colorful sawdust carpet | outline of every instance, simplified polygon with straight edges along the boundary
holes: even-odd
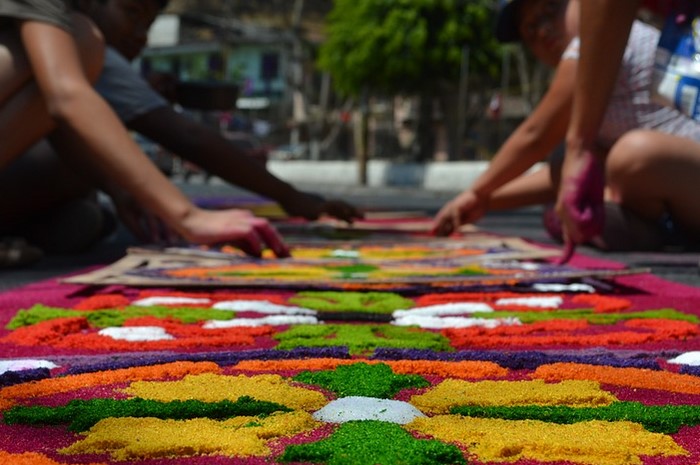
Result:
[[[69,283],[106,285],[117,284],[143,287],[162,286],[195,287],[249,287],[342,290],[389,290],[413,292],[502,285],[530,281],[631,273],[638,273],[640,270],[580,270],[570,267],[563,267],[532,260],[558,256],[559,251],[534,246],[516,238],[501,238],[497,240],[492,236],[470,235],[468,239],[452,240],[422,240],[407,244],[398,244],[386,241],[369,243],[336,242],[331,246],[327,244],[294,244],[293,257],[282,260],[271,260],[272,254],[261,259],[244,256],[235,249],[202,250],[198,248],[130,249],[125,257],[112,265],[65,279]]]
[[[421,292],[221,288],[177,290],[170,288],[96,287],[48,281],[0,295],[0,387],[0,457],[8,464],[89,464],[137,463],[145,465],[298,463],[331,464],[573,463],[587,465],[696,465],[700,457],[700,290],[637,274],[604,281],[565,280],[459,291]],[[582,268],[612,265],[580,257],[575,265]]]

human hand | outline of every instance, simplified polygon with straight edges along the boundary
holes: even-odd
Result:
[[[440,236],[448,236],[453,233],[458,231],[461,225],[475,222],[482,217],[488,211],[489,197],[477,194],[474,190],[465,190],[443,206],[436,216],[431,231],[432,234]]]
[[[237,209],[217,210],[206,210],[195,208],[189,213],[180,226],[181,233],[185,240],[194,243],[205,245],[210,245],[226,243],[233,245],[249,255],[261,258],[264,247],[269,247],[277,257],[282,258],[291,256],[289,249],[276,229],[265,219],[254,216],[250,211]]]
[[[567,263],[573,255],[576,245],[585,242],[601,232],[604,224],[604,166],[598,156],[589,150],[567,152],[562,172],[561,183],[555,209],[561,221],[565,245],[564,253],[558,264]]]
[[[297,195],[291,197],[284,202],[282,206],[289,215],[302,217],[308,220],[316,220],[323,214],[351,223],[356,219],[362,219],[365,215],[355,207],[341,200],[326,200],[322,196],[315,194],[302,192],[298,192]]]
[[[112,192],[111,199],[116,211],[117,215],[121,221],[127,228],[140,242],[165,245],[172,245],[183,240],[176,231],[169,227],[160,219],[146,210],[127,193],[123,191],[117,193]]]

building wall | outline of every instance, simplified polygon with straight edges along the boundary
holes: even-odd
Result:
[[[288,49],[282,40],[271,42],[268,28],[262,28],[259,34],[262,39],[257,42],[255,28],[247,27],[245,33],[253,36],[231,39],[231,34],[225,33],[216,34],[212,28],[208,38],[200,37],[194,40],[190,25],[174,14],[163,14],[157,19],[149,34],[149,45],[144,52],[143,61],[146,68],[150,70],[174,73],[182,80],[217,80],[235,83],[240,86],[242,97],[265,97],[275,101],[283,98],[287,92]]]
[[[234,45],[227,48],[227,56],[226,75],[228,79],[239,80],[241,87],[241,96],[261,96],[273,98],[280,98],[285,92],[286,59],[283,48],[269,45]]]

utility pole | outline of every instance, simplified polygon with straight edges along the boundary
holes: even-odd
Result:
[[[294,147],[299,145],[301,141],[300,130],[300,126],[307,123],[308,119],[308,115],[305,98],[303,90],[303,63],[304,53],[301,35],[301,20],[304,7],[304,0],[295,0],[291,18],[292,40],[291,73],[292,95],[292,121],[293,125],[290,136],[290,145]]]

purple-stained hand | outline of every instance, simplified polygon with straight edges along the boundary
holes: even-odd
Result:
[[[604,195],[605,181],[603,161],[597,155],[589,151],[583,151],[575,157],[567,157],[564,164],[562,174],[562,180],[555,209],[561,220],[564,235],[565,247],[564,254],[558,263],[566,263],[572,257],[576,245],[587,241],[601,232],[604,224]]]

